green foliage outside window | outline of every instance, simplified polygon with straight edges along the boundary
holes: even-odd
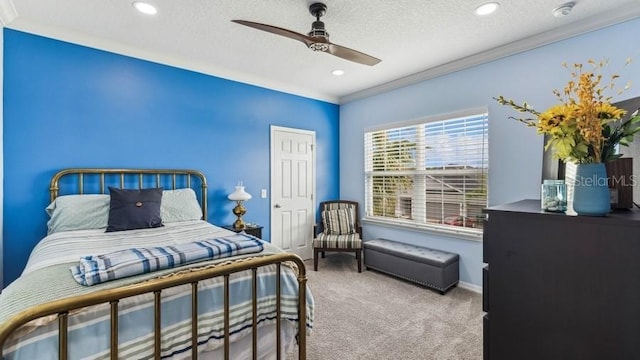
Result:
[[[373,135],[373,171],[395,171],[414,170],[416,167],[414,156],[416,148],[416,143],[405,140],[389,140],[386,132],[378,132]],[[373,206],[373,216],[395,216],[399,194],[410,192],[413,187],[413,182],[411,176],[401,175],[372,176]]]

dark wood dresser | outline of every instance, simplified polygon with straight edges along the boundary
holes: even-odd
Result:
[[[483,309],[486,313],[484,320],[484,360],[569,359],[640,359],[640,213],[637,209],[617,211],[605,217],[592,217],[540,212],[540,200],[525,200],[488,208],[484,232]]]

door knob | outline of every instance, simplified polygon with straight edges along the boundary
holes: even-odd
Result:
[[[282,207],[278,204],[276,204],[275,203],[274,208],[280,208]]]

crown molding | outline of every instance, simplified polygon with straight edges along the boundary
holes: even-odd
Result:
[[[5,27],[14,21],[18,16],[18,15],[12,0],[0,0],[0,23]]]
[[[175,54],[151,51],[83,33],[46,25],[17,17],[8,28],[66,42],[135,58],[217,77],[233,81],[247,84],[302,97],[338,104],[338,97],[323,93],[297,87],[282,81],[278,81],[244,73],[219,66],[210,63],[189,58]],[[0,0],[1,3],[9,0]]]
[[[640,17],[640,7],[635,4],[629,4],[606,13],[576,22],[566,26],[539,34],[463,58],[438,66],[395,80],[346,95],[339,98],[339,103],[344,104],[353,101],[373,96],[462,70],[485,63],[496,60],[583,34]]]
[[[404,77],[339,97],[293,86],[283,81],[277,81],[236,71],[178,55],[149,51],[89,35],[27,21],[19,17],[12,0],[0,0],[0,23],[5,27],[76,44],[197,72],[230,80],[336,104],[342,104],[380,94],[445,75],[536,48],[579,35],[640,17],[640,8],[635,4],[630,4],[557,29],[526,38],[441,65]]]

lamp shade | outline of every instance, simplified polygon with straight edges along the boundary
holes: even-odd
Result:
[[[232,193],[228,195],[228,199],[234,201],[246,201],[252,198],[252,196],[244,190],[245,186],[237,185],[239,186],[235,186],[235,191]]]

